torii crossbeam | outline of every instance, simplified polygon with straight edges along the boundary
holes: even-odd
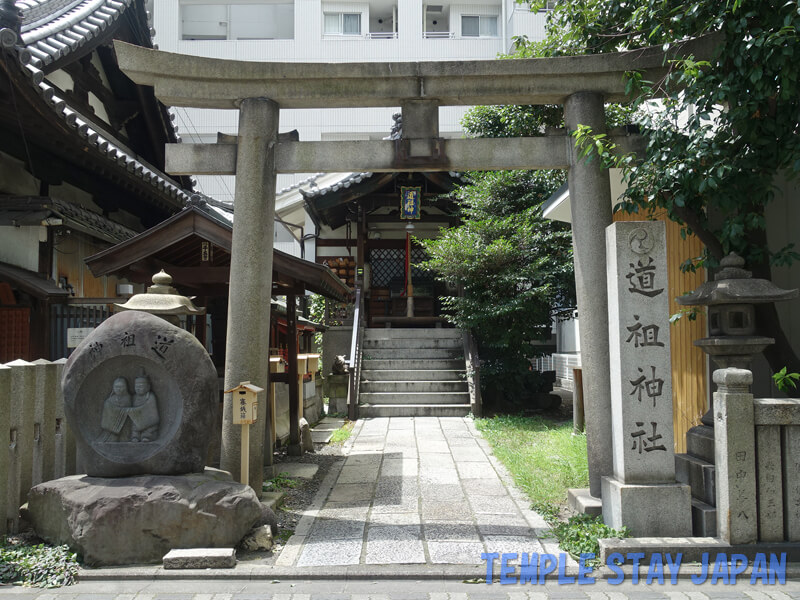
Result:
[[[216,59],[167,53],[114,42],[120,68],[138,84],[153,86],[156,96],[167,105],[240,110],[238,144],[167,145],[167,171],[177,174],[236,174],[235,205],[225,379],[226,390],[246,379],[266,389],[275,183],[277,172],[428,171],[568,168],[581,344],[591,495],[600,497],[601,476],[612,475],[611,425],[605,247],[605,227],[612,222],[609,174],[597,161],[581,161],[569,133],[584,125],[599,133],[605,131],[604,102],[629,102],[625,94],[625,72],[641,71],[645,80],[660,81],[670,67],[670,61],[684,57],[710,58],[716,40],[707,37],[672,46],[666,53],[659,47],[614,54],[515,60],[371,63],[265,63]],[[439,138],[438,113],[439,106],[494,104],[563,104],[567,131],[541,138],[445,140]],[[403,138],[395,141],[310,142],[278,140],[279,109],[385,107],[400,106],[403,114]],[[223,429],[222,467],[239,477],[239,434],[231,423],[230,407],[226,404]],[[263,431],[252,439],[250,484],[260,490],[263,453]],[[636,145],[636,139],[611,137],[624,151]]]

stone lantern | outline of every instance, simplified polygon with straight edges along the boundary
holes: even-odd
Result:
[[[782,290],[766,279],[752,278],[752,273],[744,269],[744,260],[733,252],[721,261],[721,268],[713,280],[703,284],[690,294],[676,298],[678,304],[686,306],[708,306],[709,337],[697,340],[693,343],[708,354],[720,368],[733,367],[749,370],[753,357],[775,342],[772,338],[756,335],[755,304],[788,300],[798,296],[798,289]]]
[[[150,313],[160,317],[175,325],[180,326],[179,315],[205,315],[205,308],[197,308],[190,299],[179,294],[172,284],[173,278],[162,269],[159,273],[155,274],[152,278],[153,285],[148,287],[146,293],[137,294],[133,296],[124,304],[114,304],[120,310],[136,310]]]

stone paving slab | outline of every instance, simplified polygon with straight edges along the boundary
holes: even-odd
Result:
[[[286,463],[281,463],[276,466],[279,473],[287,473],[289,477],[301,479],[312,479],[316,474],[319,468],[319,465],[311,463],[304,463],[288,462]]]
[[[495,458],[469,418],[449,417],[393,417],[361,420],[357,423],[351,438],[345,446],[346,458],[330,478],[327,490],[321,488],[312,510],[307,511],[298,527],[302,534],[291,537],[276,563],[284,567],[310,568],[405,565],[425,565],[429,568],[479,568],[486,565],[480,556],[484,551],[541,552],[546,547],[537,534],[546,535],[543,519],[530,509],[527,498],[512,486],[507,472]]]

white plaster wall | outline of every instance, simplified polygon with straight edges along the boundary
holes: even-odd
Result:
[[[11,226],[1,226],[0,231],[0,261],[15,266],[34,272],[38,272],[39,242],[47,239],[46,228],[38,226],[15,227]]]

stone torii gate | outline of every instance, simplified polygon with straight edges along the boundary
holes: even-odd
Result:
[[[137,84],[153,86],[156,96],[167,105],[240,110],[237,144],[167,144],[166,171],[175,174],[236,174],[225,384],[227,390],[246,379],[266,389],[268,374],[269,322],[276,173],[338,172],[449,171],[520,169],[569,169],[575,271],[580,329],[591,495],[600,497],[601,476],[612,475],[612,460],[605,229],[613,220],[608,171],[596,161],[582,161],[569,134],[582,124],[599,133],[605,131],[604,102],[626,102],[624,72],[642,71],[645,80],[658,81],[666,74],[668,61],[683,56],[711,56],[709,39],[698,39],[665,52],[656,48],[614,54],[536,59],[474,61],[316,64],[300,63],[265,63],[215,59],[167,53],[114,42],[120,68]],[[440,106],[494,104],[563,104],[567,131],[546,137],[502,139],[440,139],[437,114]],[[292,141],[278,135],[280,109],[398,107],[403,111],[403,136],[401,140],[314,142]],[[233,426],[230,404],[225,405],[221,467],[238,477],[240,444],[238,428]],[[249,484],[259,490],[262,480],[263,434],[251,437]],[[636,137],[610,136],[623,152],[631,149]],[[258,414],[268,414],[262,397]]]

